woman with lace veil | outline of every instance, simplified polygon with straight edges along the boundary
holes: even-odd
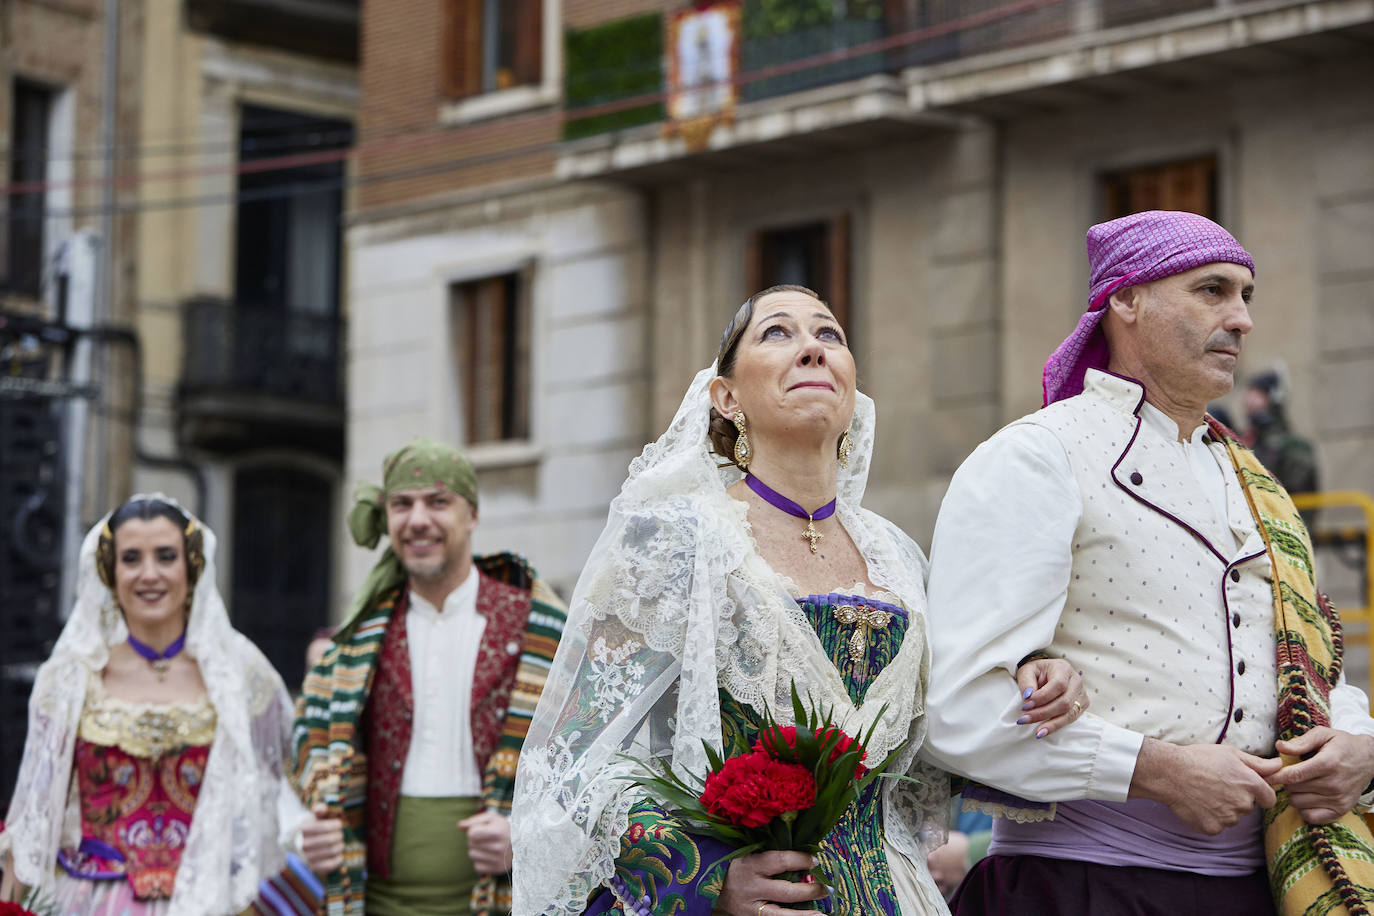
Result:
[[[105,517],[88,533],[81,548],[75,606],[51,656],[38,671],[30,701],[28,733],[15,793],[0,839],[5,874],[0,900],[28,899],[53,916],[216,916],[223,914],[314,912],[311,898],[323,892],[310,867],[324,873],[337,865],[343,842],[335,823],[318,821],[302,809],[282,777],[294,710],[279,675],[250,641],[233,629],[215,583],[215,535],[191,515],[161,495],[134,498]],[[297,835],[306,863],[287,862],[280,843],[285,834]]]
[[[513,819],[515,914],[671,913],[782,916],[786,906],[814,912],[914,916],[948,912],[925,866],[925,852],[943,841],[949,778],[919,762],[928,666],[922,552],[896,526],[860,506],[874,443],[874,404],[855,389],[856,369],[841,327],[816,294],[799,286],[766,289],[743,304],[725,332],[717,363],[696,375],[668,431],[635,460],[573,595],[569,620],[519,761]],[[773,877],[813,865],[805,852],[767,852],[721,861],[731,850],[690,830],[627,778],[657,765],[700,776],[708,769],[703,740],[730,756],[751,745],[767,711],[781,724],[791,724],[793,686],[853,735],[871,729],[870,761],[898,752],[892,771],[910,779],[880,779],[855,801],[823,843],[819,859],[831,885]],[[1083,701],[1082,684],[1063,661],[1031,661],[1017,673],[1033,705],[1026,727],[1052,729],[1069,720],[1072,700]]]

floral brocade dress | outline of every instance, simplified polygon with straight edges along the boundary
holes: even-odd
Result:
[[[585,915],[624,914],[631,916],[708,916],[722,889],[728,864],[720,861],[731,850],[718,840],[691,834],[680,820],[646,800],[631,810],[628,830],[623,837],[611,888],[595,896]],[[899,910],[884,848],[883,814],[878,779],[847,809],[836,828],[824,839],[819,859],[835,891],[829,896],[806,906],[839,916],[896,916]],[[898,652],[908,624],[905,610],[888,602],[856,595],[834,593],[809,596],[798,601],[856,705],[862,703],[869,685]],[[722,732],[727,756],[746,752],[763,725],[760,715],[721,690]]]
[[[216,728],[216,713],[206,697],[188,704],[131,703],[106,696],[98,678],[93,678],[87,693],[75,744],[73,765],[74,801],[79,807],[82,839],[78,847],[60,849],[53,913],[59,916],[158,916],[168,908]]]

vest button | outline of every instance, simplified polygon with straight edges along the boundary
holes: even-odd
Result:
[[[408,722],[412,722],[412,712],[409,710],[405,710],[403,714],[404,721]]]
[[[1241,660],[1238,664],[1237,669],[1239,674],[1242,675],[1245,673],[1246,667],[1245,661]]]
[[[1236,723],[1240,723],[1244,717],[1244,713],[1243,709],[1236,709],[1233,718]]]
[[[1141,485],[1143,482],[1143,477],[1139,471],[1133,471],[1130,476],[1131,483],[1137,486]]]
[[[386,811],[389,807],[389,803],[385,800],[379,802],[379,806],[382,811]]]
[[[391,768],[393,772],[399,771],[401,767],[401,761],[394,759],[391,762]]]
[[[1233,568],[1230,572],[1230,577],[1233,582],[1239,582],[1241,577],[1240,573],[1238,569]]]
[[[1238,628],[1240,624],[1240,616],[1238,612],[1234,612],[1232,616],[1232,622],[1234,627]]]

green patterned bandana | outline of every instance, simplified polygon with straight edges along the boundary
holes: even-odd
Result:
[[[388,495],[400,490],[436,487],[447,489],[463,497],[476,509],[478,504],[475,470],[466,455],[449,445],[422,438],[415,440],[387,457],[383,463],[384,487],[362,482],[354,490],[354,504],[348,516],[348,526],[356,544],[374,549],[387,529],[385,501]],[[368,610],[376,598],[405,582],[405,571],[389,545],[357,594],[345,625],[337,632],[336,641],[351,633],[360,615]]]

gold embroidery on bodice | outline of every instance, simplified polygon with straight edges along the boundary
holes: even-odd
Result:
[[[191,703],[166,704],[129,702],[106,696],[98,680],[93,678],[95,682],[88,691],[79,726],[79,737],[88,742],[108,747],[117,747],[133,756],[154,760],[185,747],[210,745],[213,741],[217,722],[216,712],[205,696]]]

